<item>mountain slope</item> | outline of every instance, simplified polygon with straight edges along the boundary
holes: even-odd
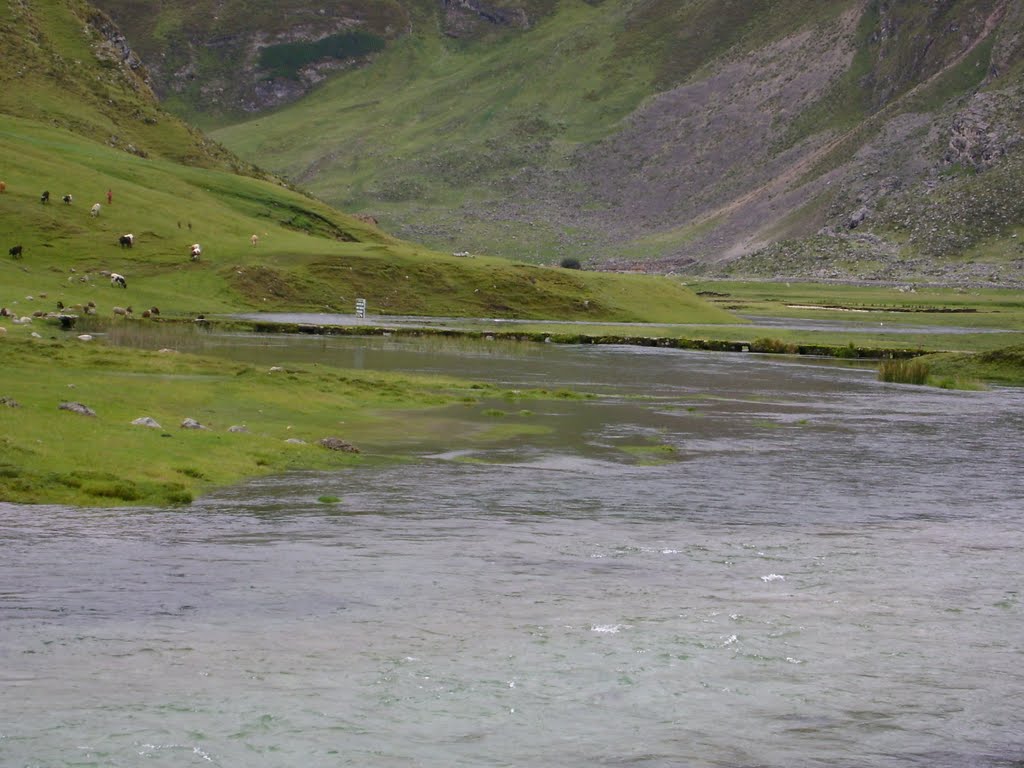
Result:
[[[145,81],[145,72],[111,21],[78,0],[38,0],[31,4],[8,4],[0,19],[0,165],[4,183],[0,201],[0,242],[11,254],[0,260],[0,304],[18,315],[93,302],[107,315],[112,305],[161,306],[164,316],[251,309],[352,310],[356,296],[367,299],[371,312],[546,318],[715,322],[730,321],[730,315],[706,304],[676,282],[663,279],[641,280],[562,269],[545,269],[494,259],[456,257],[397,240],[367,220],[349,216],[256,170],[159,107]],[[127,277],[127,290],[111,286],[110,271]],[[202,244],[202,259],[189,261],[190,244]],[[119,237],[134,234],[134,247],[119,247]]]
[[[946,0],[928,4],[864,0],[742,2],[687,0],[564,0],[532,7],[521,26],[509,24],[452,38],[445,24],[451,2],[433,12],[424,2],[403,4],[414,23],[365,65],[336,75],[291,106],[213,132],[241,154],[306,185],[326,200],[377,216],[389,230],[445,248],[481,250],[544,262],[572,255],[596,264],[649,269],[740,269],[743,257],[769,248],[757,269],[783,244],[816,237],[815,253],[835,253],[819,276],[839,276],[851,248],[866,261],[884,261],[886,274],[912,277],[946,269],[943,259],[993,259],[1011,267],[1017,253],[1013,235],[1020,218],[999,229],[994,220],[975,225],[965,247],[951,252],[924,251],[882,213],[888,207],[925,208],[940,185],[964,208],[968,188],[1008,189],[994,170],[1020,152],[1024,121],[1020,113],[1024,15],[1021,0]],[[814,272],[791,246],[786,263]]]

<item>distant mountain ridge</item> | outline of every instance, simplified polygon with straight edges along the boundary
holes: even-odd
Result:
[[[166,105],[203,123],[254,110],[256,115],[212,134],[245,158],[294,179],[331,203],[376,216],[388,231],[436,246],[549,262],[568,257],[617,268],[875,279],[1018,280],[1024,223],[1019,167],[1024,146],[1024,11],[1021,0],[941,0],[925,3],[890,0],[448,0],[344,0],[327,8],[297,0],[268,3],[164,1],[158,14],[127,0],[101,0],[146,63]],[[344,36],[357,32],[381,43],[347,58]],[[267,51],[288,53],[294,71],[267,71]],[[337,53],[317,58],[326,39]]]

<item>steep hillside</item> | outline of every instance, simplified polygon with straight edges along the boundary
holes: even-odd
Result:
[[[225,3],[208,0],[174,0],[156,5],[135,0],[111,0],[98,4],[114,16],[146,62],[156,91],[164,102],[186,116],[208,120],[217,115],[257,111],[294,100],[327,75],[366,59],[390,40],[409,32],[411,16],[397,0],[344,0],[328,4],[311,4],[303,0],[231,0]]]
[[[657,270],[725,270],[857,277],[868,273],[902,279],[950,276],[948,260],[997,262],[998,269],[960,269],[964,279],[1019,279],[1015,213],[982,209],[971,202],[983,188],[995,198],[1013,190],[1012,162],[1021,150],[1024,121],[1020,112],[1024,12],[1021,0],[946,0],[921,4],[876,0],[720,0],[503,1],[402,2],[408,24],[358,66],[338,73],[289,106],[213,133],[241,155],[294,179],[332,203],[376,216],[389,231],[454,251],[468,248],[548,263],[572,255],[589,263]],[[926,248],[913,226],[963,210],[954,248]]]
[[[146,68],[121,32],[106,14],[80,0],[37,0],[33,2],[9,2],[0,4],[0,112],[63,128],[140,157],[161,156],[195,165],[255,171],[223,148],[162,109],[154,97]]]

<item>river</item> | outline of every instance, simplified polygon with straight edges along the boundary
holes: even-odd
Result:
[[[0,504],[0,760],[3,766],[658,766],[1019,766],[1024,764],[1024,506],[1020,481],[1024,391],[951,392],[878,383],[870,370],[818,361],[669,350],[333,338],[207,336],[195,343],[210,352],[263,362],[320,361],[363,367],[450,373],[517,387],[571,388],[599,393],[595,400],[541,400],[493,420],[521,420],[538,430],[486,448],[462,449],[450,435],[432,435],[413,448],[414,461],[329,474],[299,473],[255,481],[202,498],[186,509],[89,510]]]

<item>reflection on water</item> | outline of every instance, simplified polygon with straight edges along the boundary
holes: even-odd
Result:
[[[184,510],[101,511],[0,506],[0,765],[515,766],[1010,766],[1024,760],[1019,702],[1024,694],[1021,649],[1024,538],[1018,482],[1024,396],[1015,390],[960,394],[877,383],[869,370],[772,358],[636,349],[483,344],[470,348],[402,340],[201,337],[198,347],[256,363],[325,362],[454,374],[513,386],[569,387],[603,393],[595,401],[549,400],[492,419],[546,428],[484,450],[468,449],[449,434],[423,440],[412,463],[329,474],[297,473],[229,488]]]

